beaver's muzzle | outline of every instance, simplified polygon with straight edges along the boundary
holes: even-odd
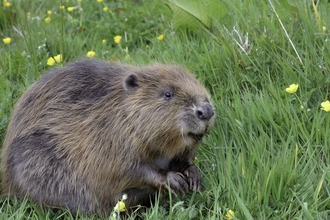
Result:
[[[198,118],[200,118],[202,120],[208,120],[214,115],[214,111],[212,105],[210,103],[206,103],[197,108],[195,112]]]

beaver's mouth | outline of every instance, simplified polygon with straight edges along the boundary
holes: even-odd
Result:
[[[197,134],[189,132],[188,135],[190,137],[195,140],[196,140],[196,142],[200,143],[200,141],[201,143],[204,135],[205,134]]]

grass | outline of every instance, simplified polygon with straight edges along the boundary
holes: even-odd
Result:
[[[203,175],[203,192],[192,193],[182,198],[171,198],[170,206],[166,208],[156,201],[153,208],[137,211],[129,218],[156,219],[224,219],[228,210],[234,211],[236,219],[330,219],[330,113],[321,110],[321,102],[329,99],[330,79],[330,31],[330,3],[322,0],[315,1],[316,11],[311,1],[294,2],[289,0],[271,1],[255,1],[223,0],[227,13],[221,20],[214,22],[210,32],[199,30],[192,32],[172,29],[171,12],[161,1],[142,0],[135,3],[129,0],[79,2],[72,0],[56,2],[36,0],[32,2],[12,1],[10,7],[0,6],[0,38],[11,37],[13,41],[7,45],[0,41],[0,141],[3,141],[13,106],[22,93],[45,72],[53,68],[46,65],[48,57],[63,54],[63,61],[54,65],[57,67],[86,56],[89,50],[96,51],[96,58],[140,65],[156,62],[181,64],[190,69],[211,92],[217,113],[216,125],[199,150],[196,162]],[[54,213],[47,209],[36,208],[32,203],[0,198],[0,219],[75,219],[65,210]],[[299,83],[297,93],[289,94],[284,89],[293,83]],[[118,34],[123,37],[119,45],[112,38]],[[96,216],[78,216],[82,219],[100,219]],[[160,41],[156,37],[164,33],[164,39]],[[66,10],[70,6],[75,7],[71,13]],[[44,21],[47,17],[51,18],[50,24]],[[61,4],[65,6],[65,10],[60,9]],[[47,10],[51,10],[52,14],[47,14]]]

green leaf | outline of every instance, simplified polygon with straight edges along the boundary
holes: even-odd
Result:
[[[219,0],[169,0],[165,4],[169,6],[173,13],[174,27],[175,29],[182,28],[194,29],[199,28],[210,28],[211,24],[213,20],[220,20],[227,12],[227,11],[223,4],[221,4]]]

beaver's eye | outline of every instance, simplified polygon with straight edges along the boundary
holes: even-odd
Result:
[[[165,91],[164,96],[166,100],[170,100],[172,97],[172,93],[170,92],[166,92]]]

